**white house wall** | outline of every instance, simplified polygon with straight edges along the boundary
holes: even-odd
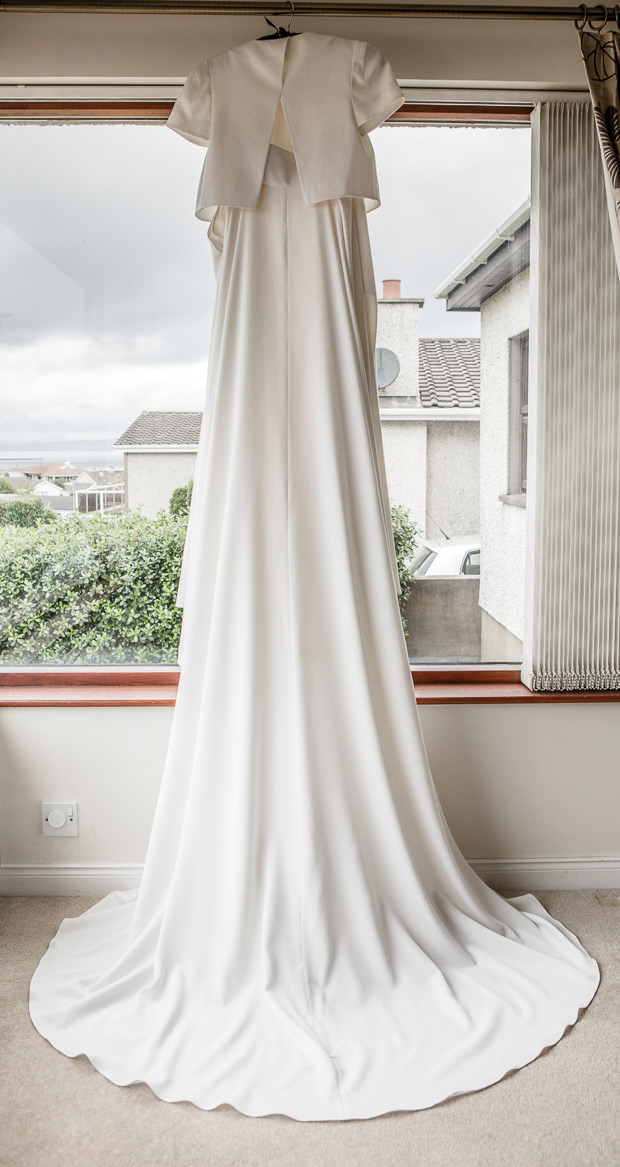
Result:
[[[410,510],[412,518],[419,526],[423,535],[426,531],[427,487],[427,426],[424,422],[410,421],[384,421],[381,425],[389,497],[391,503],[405,506]]]
[[[529,325],[529,268],[486,301],[481,308],[481,409],[480,432],[480,512],[481,558],[480,604],[498,625],[505,627],[513,636],[505,638],[508,646],[514,647],[513,637],[523,640],[525,570],[525,508],[501,502],[498,496],[508,492],[509,442],[509,366],[510,338],[525,331]],[[501,660],[501,629],[491,624],[490,629]],[[484,651],[484,624],[483,620],[483,656],[489,656]]]
[[[185,486],[193,475],[196,462],[196,453],[156,452],[158,453],[125,453],[126,493],[127,509],[132,512],[140,509],[146,518],[154,518],[160,509],[168,511],[172,493],[178,486]]]
[[[450,535],[478,533],[480,520],[480,480],[479,423],[475,421],[459,422],[430,422],[427,427],[427,534],[432,537],[439,536],[441,527],[445,533]]]

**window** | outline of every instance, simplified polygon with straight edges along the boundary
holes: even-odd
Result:
[[[5,389],[0,467],[0,664],[174,663],[182,612],[173,607],[203,405],[214,282],[204,224],[194,219],[192,206],[203,154],[157,125],[117,124],[0,124],[0,147],[8,163],[1,196],[0,362]],[[501,505],[494,452],[505,421],[505,373],[494,358],[504,327],[527,327],[527,199],[529,188],[529,124],[514,126],[391,125],[372,132],[384,204],[368,218],[379,300],[378,355],[381,421],[391,501],[407,508],[416,530],[411,594],[406,613],[411,661],[518,660],[520,610],[506,610],[502,579],[523,568],[506,533],[493,543],[497,521],[489,508]],[[488,236],[509,219],[514,226],[505,247],[486,255]],[[445,614],[455,623],[446,639]]]
[[[527,453],[529,332],[510,338],[510,419],[508,495],[525,494],[527,487]]]

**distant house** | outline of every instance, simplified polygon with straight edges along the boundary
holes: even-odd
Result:
[[[19,472],[31,479],[55,479],[62,480],[65,484],[74,481],[82,472],[82,468],[73,466],[69,460],[63,461],[65,462],[52,464],[34,463],[28,466],[19,466]]]
[[[23,471],[21,467],[8,467],[0,469],[0,476],[6,480],[9,484],[17,489],[27,488],[30,489],[31,485],[31,480]]]
[[[81,470],[68,463],[56,465],[44,467],[40,465],[28,467],[26,475],[9,470],[0,472],[8,481],[18,489],[19,494],[2,496],[2,501],[15,499],[26,496],[40,499],[44,507],[64,517],[76,512],[85,515],[93,513],[115,514],[123,510],[125,487],[122,470]],[[68,475],[64,486],[58,484],[56,471],[62,468]],[[38,471],[46,470],[51,476],[38,476]]]
[[[481,415],[480,428],[481,642],[482,660],[517,661],[522,658],[525,582],[525,557],[529,320],[530,202],[526,201],[482,243],[463,265],[451,274],[434,295],[445,299],[447,311],[480,311],[481,321],[480,378]]]
[[[143,411],[114,444],[118,448],[124,452],[125,508],[131,511],[141,510],[146,517],[154,517],[160,509],[168,509],[171,496],[176,488],[187,484],[194,472],[202,418],[202,412],[182,411]]]
[[[85,515],[93,513],[112,514],[122,512],[125,508],[125,485],[123,473],[116,470],[83,470],[71,485],[70,489],[73,497],[73,506],[76,512]]]
[[[47,479],[42,479],[33,486],[31,493],[34,496],[43,498],[48,497],[56,497],[64,495],[66,491],[54,481]]]

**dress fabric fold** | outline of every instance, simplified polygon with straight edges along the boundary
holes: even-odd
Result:
[[[345,198],[306,205],[292,153],[271,144],[257,209],[220,207],[210,223],[209,236],[217,284],[204,415],[178,602],[184,605],[179,688],[161,786],[140,889],[112,892],[80,916],[64,920],[31,980],[30,1011],[35,1027],[66,1056],[85,1054],[99,1071],[119,1086],[142,1081],[166,1101],[187,1100],[206,1110],[228,1103],[247,1115],[284,1114],[300,1120],[345,1120],[432,1106],[445,1098],[488,1086],[558,1041],[596,992],[600,969],[578,940],[529,893],[505,899],[487,887],[465,862],[450,833],[429,771],[402,628],[374,369],[376,293],[363,198]]]

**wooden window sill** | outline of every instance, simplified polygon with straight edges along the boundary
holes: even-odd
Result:
[[[174,666],[131,668],[113,668],[60,667],[55,669],[0,668],[0,707],[35,707],[174,706],[180,670]],[[411,670],[418,705],[447,704],[511,704],[599,702],[620,701],[620,690],[555,692],[533,692],[520,682],[520,668],[505,665],[437,666],[412,665]]]

